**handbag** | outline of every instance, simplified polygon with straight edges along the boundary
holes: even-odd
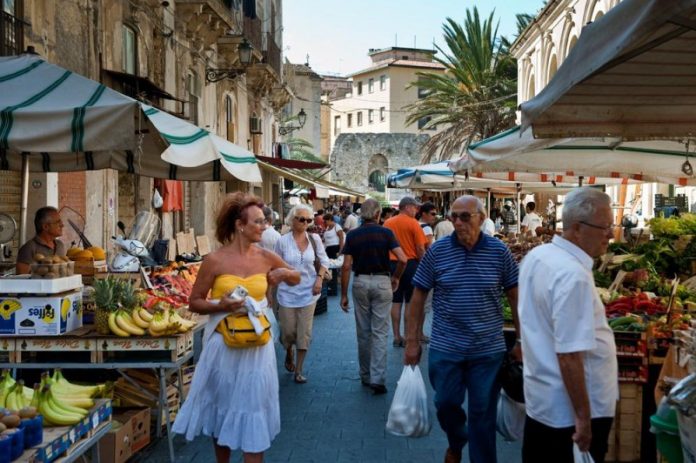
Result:
[[[231,348],[245,348],[262,346],[269,342],[271,338],[271,324],[265,314],[258,317],[264,331],[258,336],[249,318],[246,314],[238,314],[236,315],[229,315],[219,322],[215,330],[221,334],[226,345]]]
[[[317,250],[317,246],[312,235],[308,235],[308,239],[313,249],[314,253],[314,260],[313,264],[317,275],[321,275],[320,270],[321,272],[321,262],[318,255]],[[330,281],[332,277],[331,272],[327,272],[321,277],[326,281]]]

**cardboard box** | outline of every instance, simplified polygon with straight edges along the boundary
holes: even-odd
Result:
[[[150,416],[150,408],[140,408],[126,411],[117,415],[115,419],[122,422],[128,421],[132,429],[131,450],[131,454],[134,454],[146,446],[150,443],[151,418]]]
[[[102,463],[125,463],[132,455],[131,444],[132,446],[132,427],[129,419],[124,423],[113,417],[111,430],[100,439],[99,444],[99,461]]]
[[[0,295],[0,335],[18,335],[47,336],[60,335],[78,328],[82,327],[82,291],[78,290],[44,296],[8,296]]]

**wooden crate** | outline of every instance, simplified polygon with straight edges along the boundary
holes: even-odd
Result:
[[[107,264],[105,260],[99,261],[74,261],[74,273],[82,275],[92,276],[100,272],[106,272],[108,269]]]
[[[620,399],[617,406],[616,414],[611,432],[609,438],[609,448],[606,458],[606,462],[637,462],[641,461],[640,451],[641,445],[642,410],[643,394],[643,386],[640,384],[622,384],[620,386]]]
[[[19,363],[33,361],[52,362],[61,363],[66,361],[64,354],[71,354],[71,362],[76,362],[93,363],[97,361],[97,340],[86,336],[79,336],[90,330],[84,327],[74,331],[68,336],[38,337],[19,337],[15,338],[15,361]]]
[[[135,358],[132,354],[136,354],[138,360],[175,362],[192,350],[193,346],[188,344],[185,334],[177,334],[177,335],[157,337],[141,336],[124,338],[118,337],[105,337],[97,340],[97,362],[108,362],[131,361]]]

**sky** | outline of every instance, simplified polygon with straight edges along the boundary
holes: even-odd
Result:
[[[367,54],[370,48],[386,48],[396,46],[413,48],[415,39],[415,48],[431,48],[433,40],[443,47],[442,26],[448,16],[461,24],[465,18],[467,8],[477,7],[481,16],[486,18],[495,9],[495,19],[499,21],[499,34],[512,39],[516,33],[516,13],[536,14],[544,4],[543,0],[329,0],[284,0],[283,5],[283,55],[293,63],[305,63],[309,54],[309,64],[315,72],[345,75],[368,67],[371,61]]]

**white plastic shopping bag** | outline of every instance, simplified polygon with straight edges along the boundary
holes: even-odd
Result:
[[[398,382],[394,397],[389,411],[386,430],[394,435],[408,437],[419,437],[428,435],[431,428],[431,422],[429,417],[427,393],[424,381],[418,366],[410,366],[406,365]]]
[[[497,407],[497,420],[496,427],[498,432],[502,435],[505,440],[510,442],[522,440],[524,432],[524,427],[526,416],[526,408],[524,403],[517,402],[510,398],[504,391],[501,391]]]
[[[575,442],[573,445],[573,449],[574,463],[595,463],[589,452],[581,452],[577,444]]]

